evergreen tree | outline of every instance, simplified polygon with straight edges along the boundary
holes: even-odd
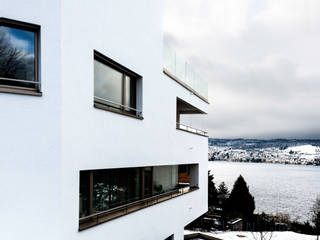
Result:
[[[219,186],[218,187],[218,194],[222,195],[226,195],[225,196],[229,194],[229,191],[225,183],[226,182],[221,182]]]
[[[252,219],[254,210],[255,210],[255,204],[254,197],[250,194],[249,189],[246,182],[242,176],[240,175],[236,181],[235,182],[232,190],[226,205],[226,210],[230,216],[235,217],[241,217],[245,220],[249,220]]]
[[[217,190],[215,184],[213,180],[214,180],[214,177],[211,173],[210,175],[210,171],[208,171],[208,205],[209,207],[215,205],[217,201]]]
[[[315,233],[317,236],[317,240],[319,240],[320,230],[320,197],[318,197],[315,202],[312,208],[312,221],[314,225],[315,229]]]

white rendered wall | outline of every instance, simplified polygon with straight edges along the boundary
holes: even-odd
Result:
[[[12,94],[0,93],[0,192],[0,240],[7,240],[30,239],[36,240],[40,239],[53,240],[61,239],[60,231],[61,215],[61,179],[60,175],[61,165],[61,109],[60,34],[60,1],[48,1],[30,0],[26,1],[16,0],[0,0],[0,17],[12,19],[41,25],[41,73],[43,96],[39,97]]]
[[[183,227],[207,210],[207,138],[176,130],[176,100],[177,96],[206,111],[208,105],[162,73],[162,1],[141,0],[137,1],[102,0],[83,3],[80,7],[77,1],[67,0],[62,2],[62,67],[63,101],[62,106],[63,132],[64,194],[64,235],[68,240],[75,239],[157,239],[161,240],[169,236],[173,233],[177,234],[175,239],[182,239]],[[165,202],[111,221],[78,233],[79,201],[79,170],[182,164],[187,163],[200,163],[200,190]],[[93,108],[93,53],[94,49],[143,76],[143,111],[144,121]]]

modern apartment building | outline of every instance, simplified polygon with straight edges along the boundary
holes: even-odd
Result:
[[[47,1],[35,0],[1,0],[0,5],[0,150],[0,240],[48,240],[137,239],[144,240],[183,239],[183,227],[207,211],[207,168],[208,140],[205,132],[182,124],[181,115],[206,114],[208,107],[206,84],[172,51],[163,44],[162,23],[163,1],[98,0],[92,1],[56,0]]]

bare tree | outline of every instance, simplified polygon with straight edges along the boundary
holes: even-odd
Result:
[[[273,236],[273,232],[269,231],[271,232],[261,231],[257,231],[259,232],[251,232],[252,235],[255,240],[271,240]]]
[[[33,61],[33,59],[29,59],[27,53],[13,46],[8,35],[4,32],[0,32],[0,77],[20,79],[26,79],[27,77],[27,73],[31,71],[33,71],[32,67],[32,65],[30,69],[30,60]]]
[[[252,227],[251,233],[252,235],[255,240],[271,240],[273,236],[273,232],[274,228],[273,225],[268,217],[269,216],[264,213],[261,214],[256,216],[255,220],[252,224],[251,229]]]

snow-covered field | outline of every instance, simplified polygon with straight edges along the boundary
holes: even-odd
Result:
[[[286,151],[288,152],[292,151],[295,152],[299,152],[303,154],[311,154],[315,155],[318,151],[319,152],[320,147],[309,145],[302,145],[300,146],[296,146],[287,148]]]
[[[259,236],[258,233],[254,233],[256,237],[256,239],[253,235],[253,233],[249,232],[239,232],[233,231],[235,232],[229,231],[231,232],[226,232],[208,233],[201,233],[208,236],[216,237],[215,238],[223,240],[254,240],[258,239],[260,240],[261,239],[256,236]],[[274,232],[273,231],[271,240],[316,240],[316,236],[300,234],[294,232],[290,232],[288,231],[286,232]],[[185,235],[193,233],[197,233],[195,232],[189,231],[185,231]],[[269,237],[268,237],[264,239],[270,240],[270,235],[268,234]]]

